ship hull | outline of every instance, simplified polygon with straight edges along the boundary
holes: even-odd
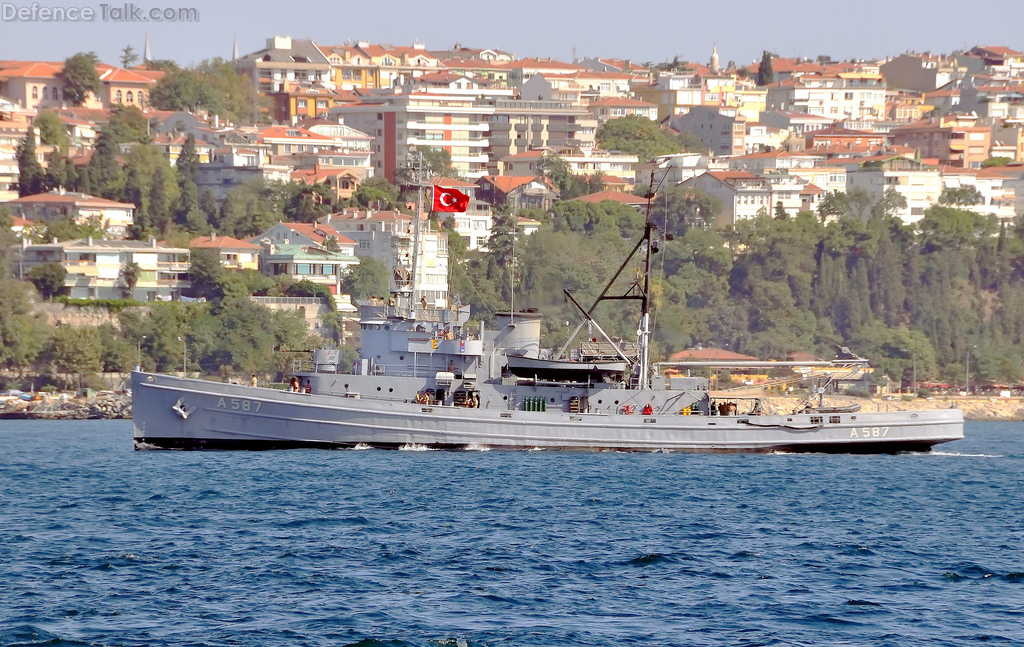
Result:
[[[137,372],[132,375],[135,447],[140,448],[203,449],[271,449],[296,447],[422,449],[594,450],[710,452],[803,452],[882,453],[929,450],[933,445],[963,438],[963,419],[960,410],[873,413],[712,416],[665,414],[578,413],[423,405],[400,400],[294,393]]]

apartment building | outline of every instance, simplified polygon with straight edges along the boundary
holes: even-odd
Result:
[[[806,74],[799,77],[769,85],[766,94],[766,110],[803,113],[825,117],[835,120],[850,118],[860,120],[877,120],[886,118],[886,88],[884,80],[879,76],[856,74],[842,74],[831,76]]]
[[[334,88],[333,76],[329,60],[313,41],[282,36],[276,36],[267,39],[265,48],[242,57],[232,62],[236,72],[250,77],[254,85],[260,93],[267,94],[284,91],[289,84],[317,83],[330,89]]]
[[[210,235],[193,239],[189,244],[190,250],[201,249],[215,250],[218,255],[219,262],[225,269],[238,270],[248,269],[259,270],[259,259],[261,247],[252,243],[227,236],[218,236],[214,233]]]
[[[735,108],[725,108],[693,106],[684,114],[671,115],[665,123],[669,127],[681,133],[687,133],[699,139],[710,151],[713,155],[722,156],[743,155],[746,151],[746,119],[738,114]]]
[[[964,168],[979,168],[988,157],[991,143],[991,129],[987,126],[978,125],[978,116],[971,114],[952,114],[901,126],[891,132],[890,137],[893,144],[907,146],[918,151],[922,158],[934,160],[940,165]]]
[[[166,301],[179,299],[182,292],[190,287],[189,276],[190,262],[188,249],[168,246],[152,238],[148,241],[100,240],[85,239],[39,244],[29,244],[23,240],[13,266],[22,277],[35,266],[47,263],[60,263],[67,272],[62,293],[76,299],[112,299],[129,298],[141,301]],[[133,262],[138,269],[137,280],[133,290],[129,290],[124,278],[124,270]]]
[[[497,174],[499,161],[522,152],[543,148],[584,150],[593,148],[596,143],[597,122],[585,108],[568,102],[503,99],[495,99],[486,102],[491,106],[490,124],[489,163],[491,174]]]
[[[55,189],[48,192],[25,196],[11,200],[0,205],[8,208],[12,214],[36,222],[47,222],[71,217],[77,224],[92,224],[102,229],[108,235],[115,238],[123,238],[127,235],[128,229],[134,222],[135,205],[131,203],[122,203],[82,193],[66,192],[62,189]]]
[[[873,204],[879,202],[887,189],[893,188],[907,200],[907,207],[894,214],[908,224],[916,222],[922,218],[926,209],[937,202],[942,192],[942,180],[938,167],[925,165],[920,162],[900,156],[887,155],[851,160],[843,164],[847,169],[847,192],[856,188],[861,188],[867,191]]]
[[[477,101],[476,97],[420,90],[410,93],[398,93],[374,94],[363,97],[359,103],[333,108],[331,116],[343,118],[346,124],[372,137],[371,158],[375,175],[382,175],[394,183],[396,170],[408,164],[409,149],[417,147],[441,148],[450,154],[453,167],[466,178],[474,179],[487,174],[493,106]]]

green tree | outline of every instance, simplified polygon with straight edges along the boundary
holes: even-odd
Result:
[[[202,297],[213,300],[223,297],[223,288],[227,278],[227,272],[220,262],[218,250],[205,248],[191,249],[190,256],[190,280],[192,296],[197,298]]]
[[[773,59],[776,55],[764,49],[758,70],[756,82],[758,86],[766,86],[774,81]]]
[[[63,289],[67,272],[61,263],[54,262],[33,266],[26,274],[27,278],[34,284],[41,295],[46,299],[50,299]]]
[[[1013,161],[1012,158],[1006,157],[995,156],[987,159],[982,162],[981,165],[982,168],[997,167],[1005,166]]]
[[[59,372],[69,375],[77,375],[77,385],[81,385],[84,375],[99,372],[102,368],[101,356],[102,348],[99,334],[96,328],[84,327],[59,326],[54,330],[50,354],[50,358]]]
[[[975,186],[964,186],[962,187],[945,187],[942,192],[939,198],[939,204],[958,206],[971,206],[980,204],[983,200],[982,196]]]
[[[190,133],[187,135],[183,144],[175,165],[179,178],[179,183],[189,180],[195,183],[198,179],[198,175],[200,160],[194,135]]]
[[[120,58],[121,66],[124,68],[128,68],[132,66],[138,61],[140,57],[135,51],[131,44],[122,49],[122,54]]]
[[[90,186],[93,193],[107,199],[114,200],[119,200],[122,196],[126,180],[123,168],[118,158],[119,153],[116,139],[105,132],[101,132],[94,147],[94,152],[88,168]]]
[[[349,275],[345,278],[345,290],[355,299],[366,299],[372,297],[387,297],[390,290],[390,280],[386,266],[381,262],[367,256],[359,258],[359,264],[351,268]]]
[[[96,67],[100,63],[94,52],[78,53],[66,59],[59,75],[65,84],[63,91],[63,99],[77,106],[82,106],[90,95],[98,96],[102,86]]]
[[[171,69],[156,83],[150,94],[150,103],[158,109],[178,111],[192,111],[204,110],[233,122],[247,121],[255,122],[259,115],[261,101],[249,77],[237,73],[230,62],[219,58],[205,60],[191,69]]]
[[[604,149],[637,155],[641,164],[657,156],[682,152],[680,143],[661,129],[658,124],[644,117],[632,115],[610,120],[598,128],[597,135],[598,144]]]
[[[836,190],[824,194],[819,202],[817,211],[822,223],[839,217],[847,214],[850,210],[850,204],[849,199],[846,193]]]
[[[123,265],[119,273],[118,281],[121,289],[123,298],[128,299],[133,298],[135,288],[141,276],[142,269],[135,261],[130,261]]]
[[[30,126],[24,138],[17,148],[16,156],[19,169],[19,181],[18,185],[19,197],[41,193],[44,189],[45,172],[37,157],[36,150],[36,133],[34,128]]]
[[[896,190],[894,187],[888,187],[884,192],[882,198],[873,206],[872,215],[876,217],[889,217],[894,216],[907,208],[908,203],[904,195]]]
[[[330,191],[324,184],[316,184],[310,185],[293,183],[287,186],[290,194],[284,207],[284,214],[288,221],[312,223],[332,213]]]
[[[587,194],[588,186],[586,182],[572,173],[571,168],[567,161],[560,156],[553,154],[545,154],[538,163],[538,171],[543,175],[549,178],[558,187],[560,199],[567,200]]]
[[[62,156],[67,152],[69,145],[69,140],[68,133],[66,128],[55,111],[51,110],[41,110],[33,122],[33,126],[38,130],[41,144],[55,146],[60,151]]]
[[[380,210],[391,209],[397,204],[399,196],[399,189],[382,177],[371,177],[360,184],[353,194],[353,198],[360,207],[367,208],[371,207]]]
[[[50,328],[44,319],[33,314],[31,304],[36,298],[32,286],[28,282],[4,278],[0,278],[0,365],[10,370],[14,370],[19,376],[34,363],[49,341]]]
[[[145,115],[139,107],[135,106],[116,105],[111,110],[110,120],[102,127],[102,132],[110,137],[117,144],[132,142],[140,142],[149,143],[149,124]]]

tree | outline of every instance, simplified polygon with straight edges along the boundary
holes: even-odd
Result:
[[[54,146],[60,151],[62,156],[67,151],[69,144],[68,132],[64,125],[55,111],[51,110],[43,110],[38,114],[33,122],[33,126],[38,130],[41,144]]]
[[[45,319],[33,314],[31,304],[37,298],[32,287],[28,282],[11,279],[0,278],[0,366],[15,370],[19,375],[33,363],[43,350],[49,340],[50,328]]]
[[[774,218],[783,220],[787,219],[789,215],[781,201],[777,201],[774,207]]]
[[[194,135],[190,133],[186,137],[176,162],[176,168],[179,178],[179,185],[189,179],[194,183],[197,181],[200,161],[196,145],[196,141]]]
[[[190,278],[192,297],[204,297],[212,300],[221,298],[223,291],[223,286],[227,278],[227,272],[220,262],[218,250],[206,248],[191,249],[190,258]]]
[[[323,217],[329,215],[332,211],[330,204],[331,200],[330,190],[324,184],[316,184],[310,185],[293,183],[287,186],[291,194],[284,207],[284,215],[290,221],[312,223]]]
[[[78,53],[66,59],[62,70],[58,75],[66,83],[63,92],[63,98],[76,106],[82,106],[90,95],[98,96],[102,86],[96,67],[100,62],[94,52],[88,53]]]
[[[120,270],[118,279],[121,289],[123,298],[128,299],[133,298],[135,288],[141,276],[141,268],[135,261],[129,261]]]
[[[118,146],[115,138],[106,132],[101,132],[94,147],[94,152],[88,168],[91,191],[95,194],[110,200],[120,200],[125,184],[125,178],[124,171],[118,159]]]
[[[555,154],[545,154],[540,160],[537,166],[541,174],[551,179],[559,189],[560,199],[567,200],[587,194],[588,185],[584,181],[572,173],[570,165],[564,158]]]
[[[1004,166],[1008,164],[1013,161],[1012,158],[1008,157],[995,156],[987,159],[982,162],[981,165],[982,168],[995,167],[999,167]]]
[[[158,109],[178,111],[195,111],[203,109],[212,114],[216,114],[229,121],[256,121],[259,115],[260,99],[249,77],[237,73],[230,62],[219,58],[205,60],[191,69],[171,69],[155,85],[150,93],[150,103]]]
[[[847,214],[850,209],[850,204],[849,199],[846,193],[836,190],[824,194],[819,202],[817,212],[823,224],[830,220],[834,219]]]
[[[50,354],[51,359],[59,372],[77,375],[77,384],[81,385],[84,374],[98,373],[102,368],[100,337],[96,328],[82,327],[60,326],[54,330]]]
[[[396,205],[399,197],[399,189],[384,178],[376,176],[363,181],[353,194],[353,198],[358,205],[364,208],[374,208],[378,210],[389,209]]]
[[[34,284],[44,299],[49,299],[63,289],[67,272],[61,263],[54,262],[38,265],[30,269],[26,274],[27,278]]]
[[[18,185],[19,197],[41,193],[44,189],[44,182],[45,172],[37,157],[36,150],[36,133],[34,128],[30,126],[25,137],[17,149],[16,155],[19,169],[19,180]]]
[[[597,142],[603,149],[638,155],[640,163],[646,162],[656,156],[673,154],[681,151],[680,143],[661,129],[656,123],[647,118],[636,115],[631,115],[608,121],[597,129]]]
[[[983,197],[975,186],[965,186],[961,187],[945,187],[942,192],[939,198],[939,203],[942,204],[958,206],[971,206],[979,204],[983,201]]]
[[[882,198],[874,206],[872,210],[872,215],[876,217],[887,217],[894,216],[901,211],[907,209],[908,203],[905,196],[893,187],[888,187],[884,192]]]
[[[130,142],[148,142],[149,138],[148,129],[149,123],[141,109],[136,106],[116,105],[111,110],[111,116],[107,124],[102,128],[102,132],[109,136],[118,144]]]
[[[773,59],[776,55],[764,49],[758,70],[756,82],[758,86],[766,86],[774,81]]]
[[[122,54],[120,58],[121,66],[124,68],[128,68],[135,64],[139,59],[139,55],[135,53],[134,48],[129,44],[122,50]]]

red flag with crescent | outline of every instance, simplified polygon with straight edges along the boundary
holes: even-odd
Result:
[[[436,212],[466,212],[468,207],[469,200],[469,196],[456,189],[433,185],[433,193],[432,210]]]

